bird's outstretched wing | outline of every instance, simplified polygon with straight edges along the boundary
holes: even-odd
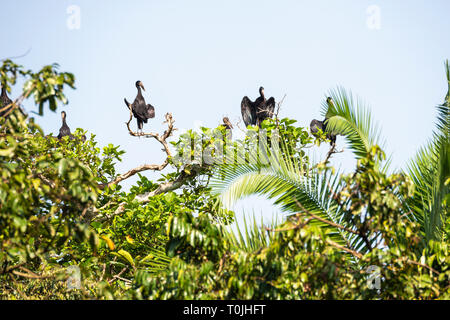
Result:
[[[246,96],[242,98],[241,106],[241,110],[242,116],[244,123],[246,126],[251,125],[255,125],[256,123],[256,111],[254,105],[254,103]]]

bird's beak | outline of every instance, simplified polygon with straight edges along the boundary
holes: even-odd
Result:
[[[141,83],[140,84],[141,88],[145,91],[144,85]]]

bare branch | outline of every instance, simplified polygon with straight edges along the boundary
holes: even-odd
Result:
[[[286,96],[286,94],[285,94],[280,102],[277,103],[277,110],[275,114],[276,124],[277,122],[277,127],[279,126],[279,122],[278,118],[279,120],[278,116],[282,103],[283,103]]]
[[[238,129],[242,132],[245,133],[246,131],[240,127],[241,119],[239,118],[236,122],[235,124]]]
[[[129,267],[125,267],[116,275],[114,275],[112,279],[108,280],[109,285],[110,284],[118,279],[126,282],[131,282],[131,280],[125,279],[120,277],[128,268]]]
[[[340,153],[344,152],[344,150],[338,151],[336,149],[336,144],[334,143],[332,143],[330,150],[329,150],[325,159],[323,162],[325,164],[327,164],[332,155],[336,153]]]
[[[107,184],[108,188],[109,187],[122,181],[125,180],[134,175],[140,172],[150,170],[157,171],[161,171],[168,165],[169,161],[167,158],[163,163],[159,165],[153,164],[148,164],[142,165],[133,169],[132,169],[125,173],[120,175],[115,179]]]
[[[31,52],[32,48],[31,46],[26,52],[17,56],[14,56],[1,59],[0,61],[1,61],[9,60],[18,59],[26,56]]]
[[[166,141],[172,134],[176,129],[174,126],[174,121],[171,113],[167,113],[165,116],[165,121],[162,123],[167,123],[168,127],[161,136],[157,133],[137,133],[132,131],[130,127],[130,123],[133,116],[130,104],[128,107],[130,110],[130,119],[126,124],[130,135],[139,137],[143,136],[147,138],[154,138],[163,145],[163,150],[167,156],[163,163],[159,164],[145,164],[130,170],[125,173],[120,175],[113,180],[105,184],[98,185],[102,189],[107,186],[109,187],[120,182],[129,178],[137,173],[149,170],[157,171],[161,171],[166,168],[169,163],[172,156],[170,148],[168,142]]]

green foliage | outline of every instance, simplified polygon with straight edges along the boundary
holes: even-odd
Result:
[[[30,70],[26,70],[20,65],[15,64],[10,60],[4,60],[2,66],[0,67],[1,85],[6,87],[7,91],[11,93],[11,89],[10,85],[15,85],[18,75],[23,76],[26,80],[24,84],[22,97],[25,99],[32,95],[33,95],[35,104],[39,106],[39,115],[43,116],[43,110],[44,104],[48,103],[51,111],[56,111],[59,102],[66,104],[69,102],[63,92],[65,84],[74,89],[75,78],[73,74],[66,72],[58,72],[59,64],[54,64],[45,66],[36,73]]]
[[[153,182],[140,173],[138,182],[127,191],[117,184],[116,164],[122,160],[123,151],[112,144],[99,148],[94,136],[81,129],[74,131],[74,139],[45,136],[39,126],[15,109],[0,125],[0,298],[15,299],[386,299],[449,299],[450,261],[448,246],[449,220],[448,216],[450,155],[449,142],[450,71],[447,64],[448,91],[444,104],[438,107],[438,123],[431,141],[410,164],[407,174],[403,172],[388,174],[380,164],[385,164],[385,154],[379,146],[380,131],[373,125],[369,111],[342,89],[331,93],[332,102],[328,101],[323,109],[328,119],[327,131],[313,138],[306,129],[295,125],[296,121],[288,118],[263,121],[261,128],[250,127],[244,140],[230,140],[223,126],[214,129],[204,128],[197,132],[190,130],[171,143],[177,150],[167,160],[172,169]],[[32,95],[42,115],[46,102],[53,111],[62,103],[67,103],[64,93],[65,85],[74,88],[73,74],[58,71],[57,64],[46,66],[35,73],[6,59],[0,69],[0,82],[10,93],[19,76],[24,78],[23,91],[18,100],[23,101]],[[281,207],[287,218],[268,226],[245,220],[235,233],[230,226],[235,214],[227,209],[234,201],[253,194],[264,196]],[[344,136],[358,160],[354,172],[344,175],[327,166],[327,162],[312,163],[305,149],[325,141],[329,132]],[[74,266],[80,268],[82,287],[69,291],[65,282],[68,278],[67,268]],[[382,283],[378,290],[370,286],[373,267]]]
[[[309,211],[323,218],[338,222],[339,212],[339,207],[333,196],[340,183],[337,175],[330,170],[324,171],[310,165],[308,157],[303,150],[298,151],[287,146],[291,142],[280,139],[280,145],[261,143],[259,151],[249,154],[249,161],[243,164],[237,163],[230,165],[222,165],[217,175],[213,177],[211,184],[214,194],[218,195],[221,202],[228,207],[237,200],[250,195],[256,194],[264,196],[274,201],[274,205],[279,205],[285,213],[294,214],[300,209],[297,203],[299,202]],[[301,140],[296,143],[303,146],[311,142],[312,138],[304,135],[302,131],[294,127],[290,127],[288,132],[284,132],[283,137],[288,139],[297,132],[301,132]],[[334,233],[334,240],[343,244],[347,243],[346,235],[333,227]],[[325,228],[329,228],[329,225],[317,222]]]
[[[84,233],[83,226],[74,222],[81,212],[96,201],[98,194],[97,185],[91,171],[81,162],[69,156],[63,148],[54,147],[57,142],[53,141],[42,136],[34,124],[24,127],[22,132],[0,136],[0,169],[2,182],[0,186],[0,197],[1,201],[0,210],[0,238],[1,244],[0,263],[5,266],[35,260],[39,261],[45,258],[44,255],[66,243],[74,234],[79,236]]]
[[[17,75],[26,76],[28,72],[24,70],[22,66],[19,65],[8,59],[5,60],[4,60],[1,67],[0,68],[0,77],[1,81],[0,82],[1,86],[6,88],[7,92],[11,93],[11,85],[16,85]]]
[[[74,295],[47,291],[49,286],[62,287],[57,283],[67,278],[64,268],[74,263],[82,265],[83,256],[73,250],[76,245],[88,247],[90,252],[95,254],[98,248],[98,235],[86,222],[87,214],[103,196],[99,194],[101,184],[115,175],[114,160],[120,160],[121,152],[112,146],[105,148],[102,156],[93,136],[83,143],[82,136],[87,133],[79,129],[74,132],[74,140],[66,138],[59,140],[51,136],[44,136],[39,126],[34,123],[33,119],[27,120],[20,112],[14,110],[2,124],[0,131],[0,170],[1,174],[0,193],[0,275],[3,284],[14,282],[14,294],[26,292],[31,297],[36,297],[37,292],[44,292],[47,297],[74,297]],[[48,101],[51,109],[55,109],[59,102],[67,103],[62,92],[66,83],[73,88],[74,78],[72,74],[56,72],[56,65],[46,66],[37,73],[23,69],[23,67],[6,60],[0,69],[2,85],[8,87],[15,84],[18,74],[27,78],[24,86],[23,99],[33,94],[35,103],[41,106]],[[30,279],[42,279],[42,284],[35,287]],[[5,285],[0,291],[11,292],[11,286]],[[15,281],[20,276],[23,280]],[[38,277],[35,272],[42,273]]]
[[[450,130],[450,69],[447,60],[446,67],[446,71],[448,87],[448,91],[443,104],[438,106],[438,119],[435,132],[431,141],[424,147],[419,150],[415,158],[410,161],[407,170],[416,185],[414,196],[408,199],[408,204],[411,209],[415,220],[420,222],[426,241],[431,240],[448,241],[450,233],[448,226],[450,221],[449,208],[449,202],[450,186],[449,182],[450,174],[450,138],[449,134]]]
[[[333,235],[331,230],[312,223],[306,212],[297,214],[274,230],[269,244],[250,251],[235,246],[223,225],[215,223],[206,215],[196,217],[186,214],[173,218],[168,227],[169,236],[168,253],[174,256],[167,271],[156,277],[142,272],[135,279],[130,297],[142,299],[416,299],[448,299],[450,295],[448,284],[450,277],[448,243],[431,242],[428,248],[417,254],[419,225],[409,220],[402,212],[399,198],[392,196],[394,192],[405,196],[411,192],[411,183],[407,183],[400,174],[387,177],[376,168],[376,158],[381,156],[379,149],[375,149],[358,164],[355,177],[349,176],[343,180],[354,179],[336,195],[338,199],[347,205],[346,218],[356,224],[356,229],[384,243],[384,248],[375,248],[362,254],[339,245],[333,241]],[[371,265],[377,267],[382,282],[378,291],[371,286],[368,269]]]

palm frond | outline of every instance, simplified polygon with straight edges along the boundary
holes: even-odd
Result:
[[[269,231],[275,229],[277,224],[279,223],[276,219],[272,219],[272,221],[269,226],[264,226],[262,216],[259,225],[254,214],[251,221],[247,221],[245,214],[243,217],[243,226],[239,226],[239,224],[236,224],[236,231],[229,227],[225,233],[225,237],[232,245],[234,247],[237,249],[243,250],[247,252],[254,252],[269,246],[275,234],[275,231]]]
[[[449,134],[450,128],[450,69],[447,60],[446,65],[446,73],[448,85],[448,89],[444,104],[437,106],[438,114],[436,126],[431,140],[426,146],[419,149],[416,155],[408,164],[406,171],[411,177],[415,185],[415,192],[413,197],[406,202],[413,213],[413,218],[422,225],[422,230],[425,236],[425,240],[443,240],[446,221],[449,219],[448,206],[443,201],[449,192],[449,185],[445,183],[450,175],[450,138]]]
[[[344,136],[350,147],[358,159],[366,156],[370,150],[372,146],[377,145],[383,148],[385,143],[381,139],[380,128],[372,119],[370,109],[363,104],[359,99],[355,100],[351,93],[347,93],[342,87],[337,89],[330,91],[331,103],[325,101],[322,107],[322,113],[328,119],[327,124],[326,131],[335,134]]]
[[[300,212],[305,210],[327,220],[347,226],[340,211],[340,207],[333,196],[337,191],[340,185],[339,174],[326,171],[319,173],[317,169],[311,168],[304,169],[305,165],[293,160],[290,156],[276,147],[268,149],[266,145],[264,150],[258,154],[250,154],[250,161],[242,164],[223,165],[219,168],[219,172],[211,180],[212,191],[227,208],[236,201],[250,195],[260,195],[264,196],[275,204],[280,206],[282,211],[288,215]],[[331,238],[341,245],[350,246],[357,241],[354,235],[335,227],[314,219],[312,223],[327,229]]]
[[[147,252],[148,252],[147,256],[146,256],[139,261],[139,267],[149,273],[157,273],[166,269],[167,269],[170,263],[171,259],[172,258],[168,257],[164,249],[158,248],[148,248]]]

